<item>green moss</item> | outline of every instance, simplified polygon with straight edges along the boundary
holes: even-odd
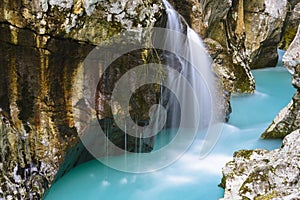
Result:
[[[296,35],[297,31],[297,26],[293,27],[288,27],[285,32],[278,46],[281,49],[287,50],[287,49],[293,40]]]
[[[253,153],[253,150],[242,150],[238,151],[234,153],[234,157],[241,157],[246,159],[250,159],[250,157]]]
[[[225,189],[226,185],[226,177],[224,174],[221,180],[221,182],[218,186]]]
[[[250,70],[248,71],[243,67],[239,65],[233,64],[233,71],[236,78],[235,82],[234,91],[234,92],[243,93],[253,93],[255,89],[255,83],[250,80],[251,72]],[[247,74],[248,73],[250,74]]]
[[[293,131],[291,130],[289,130],[289,126],[286,122],[282,121],[278,123],[275,128],[270,131],[268,131],[270,127],[261,135],[262,140],[263,139],[282,139],[291,132]],[[273,126],[275,124],[273,124],[269,126]]]
[[[274,198],[275,196],[276,198],[276,194],[273,190],[271,193],[264,195],[260,195],[254,198],[254,200],[270,200]]]
[[[252,186],[256,185],[261,184],[263,191],[264,194],[269,192],[270,190],[270,184],[268,180],[268,176],[266,175],[270,169],[267,166],[267,168],[260,170],[261,169],[255,170],[250,174],[249,175],[239,190],[239,192],[241,195],[242,196],[248,193],[249,193],[258,192],[256,191],[252,191]],[[258,194],[259,197],[262,194]]]

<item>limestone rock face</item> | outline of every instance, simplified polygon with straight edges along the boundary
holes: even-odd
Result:
[[[283,31],[283,35],[280,43],[278,47],[281,49],[287,50],[287,49],[293,40],[296,35],[299,23],[300,23],[300,0],[290,0],[289,3],[289,7],[286,19],[284,24]]]
[[[263,0],[259,1],[244,1],[244,19],[246,39],[245,42],[246,54],[249,58],[249,64],[251,69],[275,66],[278,58],[277,53],[277,47],[280,40],[282,29],[287,12],[288,4],[287,0]]]
[[[297,67],[300,65],[300,57],[299,53],[300,47],[300,24],[298,24],[298,30],[297,34],[292,43],[283,57],[283,62],[284,64],[287,68],[293,75],[294,76],[293,79],[292,84],[293,84],[295,88],[300,89],[299,78],[299,71]],[[300,11],[299,14],[300,16]]]
[[[201,6],[198,0],[169,0],[169,1],[177,12],[184,18],[185,22],[203,38],[205,38],[205,33],[207,28],[204,23],[203,13],[201,11]]]
[[[77,134],[72,118],[71,96],[76,69],[81,61],[90,50],[92,45],[81,45],[72,41],[39,35],[32,31],[27,29],[20,29],[16,28],[11,25],[3,23],[0,29],[1,34],[0,45],[0,78],[1,76],[0,91],[1,123],[1,135],[0,139],[2,144],[0,148],[3,155],[1,162],[1,179],[2,189],[0,193],[1,198],[7,199],[11,196],[20,199],[40,199],[46,189],[50,186],[56,175],[68,151],[78,143]],[[68,166],[63,167],[62,171],[66,170],[77,161],[70,161]],[[74,153],[80,154],[81,149],[75,149]],[[43,46],[38,47],[37,43]],[[11,43],[11,38],[15,39]]]
[[[287,11],[288,1],[279,1],[275,0],[269,1],[254,1],[220,0],[218,1],[200,1],[201,12],[203,16],[203,22],[206,29],[205,36],[214,40],[221,44],[225,51],[221,54],[223,65],[219,71],[228,71],[231,76],[225,75],[229,78],[227,82],[232,82],[231,92],[253,92],[255,85],[250,69],[275,66],[277,62],[277,46],[279,42]],[[219,56],[215,63],[217,67],[221,60]]]
[[[292,84],[297,90],[291,101],[288,106],[283,109],[274,120],[267,130],[262,134],[262,138],[282,138],[294,130],[299,129],[300,125],[300,53],[299,55],[300,49],[300,24],[299,26],[297,34],[292,43],[283,57],[283,63],[293,75]]]
[[[252,75],[250,71],[249,64],[245,55],[246,51],[243,43],[244,43],[245,38],[243,26],[245,26],[241,22],[243,15],[242,2],[234,1],[214,1],[210,3],[207,3],[203,1],[202,6],[205,18],[204,23],[207,27],[206,36],[213,39],[223,47],[223,51],[215,57],[213,67],[217,74],[222,79],[227,91],[235,93],[252,93],[255,88],[255,83]],[[233,18],[235,15],[240,17],[238,18]]]
[[[269,1],[261,0],[263,1],[232,1],[232,6],[228,13],[225,25],[226,25],[226,36],[233,53],[233,61],[243,66],[248,65],[251,69],[275,66],[277,62],[277,45],[280,40],[281,31],[287,10],[287,1],[279,1],[275,0]]]
[[[235,93],[252,93],[255,88],[255,83],[252,75],[250,71],[249,64],[245,56],[246,50],[244,44],[245,38],[242,20],[240,17],[243,17],[243,2],[224,0],[218,1],[200,1],[200,6],[203,17],[203,22],[206,29],[205,33],[205,37],[210,38],[218,43],[222,46],[222,50],[214,59],[213,67],[217,74],[222,80],[227,91]],[[238,18],[233,18],[233,16],[241,16]]]
[[[223,170],[222,186],[225,187],[225,192],[223,200],[229,199],[227,200],[258,199],[299,199],[300,197],[300,143],[300,128],[284,138],[282,148],[271,151],[263,150],[243,150],[235,152],[233,161],[227,163]]]
[[[230,114],[232,111],[230,101],[230,99],[232,88],[234,84],[234,80],[232,76],[233,76],[230,70],[225,67],[223,67],[228,65],[229,64],[224,62],[226,62],[226,56],[224,56],[224,48],[216,41],[210,38],[206,38],[204,41],[205,44],[208,52],[211,56],[213,60],[212,67],[214,72],[217,76],[216,80],[216,84],[220,89],[221,92],[223,90],[222,96],[223,94],[223,98],[220,99],[219,106],[225,115],[226,117],[226,121],[228,121],[230,116]]]
[[[153,1],[128,1],[122,0],[112,1],[55,1],[51,0],[15,1],[3,0],[0,5],[0,134],[0,148],[1,154],[0,165],[1,177],[0,199],[41,199],[45,192],[51,185],[53,181],[82,160],[86,160],[83,146],[79,140],[74,118],[73,105],[73,98],[79,102],[75,105],[84,107],[85,112],[89,112],[87,106],[88,102],[81,102],[81,96],[74,96],[74,91],[88,85],[78,78],[78,74],[94,74],[90,79],[99,78],[99,73],[82,71],[82,62],[90,51],[98,44],[123,30],[131,30],[138,31],[143,27],[152,27],[161,13],[161,4]],[[85,91],[87,95],[96,93],[97,84],[94,91]]]
[[[150,0],[145,2],[141,0],[129,1],[126,0],[108,1],[97,0],[93,1],[84,1],[80,0],[70,1],[41,0],[27,1],[23,1],[12,3],[6,0],[1,4],[0,21],[8,23],[17,28],[27,28],[33,30],[40,35],[50,35],[56,37],[70,38],[76,40],[87,42],[94,44],[98,44],[103,41],[103,39],[114,35],[122,30],[134,29],[151,25],[155,20],[155,16],[161,8],[161,4],[157,4]]]
[[[216,48],[217,54],[212,56],[214,61],[213,66],[216,73],[221,80],[227,92],[250,93],[254,91],[255,85],[248,63],[243,61],[244,59],[238,57],[246,51],[241,44],[245,40],[240,40],[235,37],[231,37],[232,30],[227,29],[228,24],[235,28],[237,22],[235,20],[231,20],[230,13],[238,14],[237,1],[234,3],[230,0],[206,1],[199,0],[201,1],[187,0],[189,1],[174,1],[173,4],[179,13],[186,19],[187,23],[199,33],[207,41],[206,44],[209,51]]]
[[[170,0],[176,10],[184,17],[188,24],[198,32],[203,38],[207,38],[215,41],[221,45],[223,50],[214,60],[214,68],[219,77],[226,82],[225,87],[228,92],[245,93],[252,93],[255,88],[255,82],[251,73],[250,69],[267,67],[271,67],[276,65],[278,57],[277,50],[278,43],[280,42],[282,31],[287,14],[288,8],[294,1],[289,2],[286,0],[283,1],[275,0],[246,1],[242,0],[219,0],[215,1],[209,0],[202,0],[198,1],[192,0],[182,1],[174,1]],[[295,13],[291,19],[297,18]],[[297,6],[294,7],[297,11]]]
[[[214,68],[222,80],[225,80],[225,87],[228,92],[245,93],[250,93],[254,91],[255,87],[255,82],[251,73],[250,69],[267,67],[271,67],[276,65],[278,57],[277,52],[277,46],[280,41],[282,30],[286,16],[288,4],[286,0],[283,1],[275,0],[268,1],[264,0],[257,1],[251,0],[252,1],[237,0],[197,1],[190,0],[183,3],[185,1],[174,1],[174,7],[184,16],[188,23],[198,31],[203,38],[207,38],[215,41],[221,45],[223,50],[214,60]]]

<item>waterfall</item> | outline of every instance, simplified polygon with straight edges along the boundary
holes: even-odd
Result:
[[[178,140],[193,140],[198,133],[202,134],[203,142],[200,156],[205,156],[212,148],[217,140],[220,127],[214,126],[219,119],[222,119],[221,112],[217,113],[215,99],[218,99],[219,94],[214,87],[214,76],[211,69],[211,59],[208,55],[202,40],[196,32],[188,26],[182,17],[173,8],[168,1],[163,0],[166,9],[167,19],[166,28],[168,31],[154,35],[154,42],[158,36],[159,43],[164,43],[164,57],[169,68],[180,72],[180,77],[176,73],[168,72],[167,78],[165,85],[171,86],[171,89],[164,88],[162,93],[161,100],[162,105],[167,109],[166,129],[176,130],[169,132],[169,138],[164,142],[156,140],[156,146],[165,146],[161,143],[169,143],[177,135],[183,134],[182,138]],[[187,133],[191,131],[195,133],[190,135]],[[164,140],[163,137],[159,137],[159,140]]]
[[[84,67],[100,67],[100,80],[98,84],[95,104],[97,116],[102,130],[90,123],[81,137],[82,142],[95,157],[108,166],[121,171],[140,173],[153,171],[167,166],[171,164],[184,154],[194,141],[196,136],[200,135],[203,142],[199,156],[204,156],[211,150],[217,139],[220,131],[211,128],[215,121],[215,101],[217,94],[214,88],[213,75],[211,71],[211,60],[206,52],[205,46],[198,34],[191,29],[184,20],[172,7],[168,2],[163,0],[168,18],[165,28],[154,27],[150,30],[145,28],[140,32],[135,31],[122,33],[94,49],[84,61]],[[142,109],[143,115],[135,117],[130,114],[133,91],[137,91],[140,87],[150,84],[161,85],[160,92],[157,86],[151,96],[145,93],[146,98],[156,97],[154,100],[144,102],[153,104],[149,110]],[[160,59],[154,59],[145,64],[134,66],[137,62],[129,63],[127,58],[124,66],[118,63],[124,60],[118,58],[140,49],[150,49],[155,52],[155,57]],[[84,86],[89,90],[91,83]],[[134,111],[142,108],[137,106]],[[106,155],[102,154],[104,147]],[[156,98],[160,96],[158,104]],[[144,119],[147,113],[149,118]],[[106,120],[110,126],[105,125]],[[154,151],[151,151],[154,143]],[[119,43],[125,41],[124,45]],[[117,158],[111,155],[118,155]],[[114,117],[109,117],[110,113]],[[102,120],[102,116],[107,118]],[[86,119],[81,119],[84,123]]]
[[[165,102],[162,103],[166,105],[168,112],[168,116],[167,121],[168,127],[177,128],[180,120],[180,114],[182,111],[194,113],[194,116],[188,115],[192,118],[188,118],[188,127],[184,128],[191,128],[200,127],[197,129],[202,129],[208,126],[212,118],[212,111],[214,103],[212,99],[211,92],[214,91],[213,84],[213,77],[210,66],[211,66],[211,60],[207,54],[202,40],[194,30],[190,28],[181,16],[173,8],[167,0],[162,0],[166,8],[167,18],[166,28],[175,32],[186,35],[186,37],[180,37],[176,34],[168,33],[164,38],[164,49],[168,49],[172,52],[180,52],[184,57],[167,52],[164,55],[168,66],[180,72],[182,76],[174,77],[170,74],[167,77],[168,85],[172,85],[175,90],[174,92],[178,96],[170,95],[170,92],[164,90],[162,97]],[[193,101],[187,98],[186,94],[188,87],[191,87],[196,99]],[[196,124],[197,120],[199,120],[199,124]],[[181,105],[177,105],[179,101]],[[175,100],[176,97],[180,100]]]

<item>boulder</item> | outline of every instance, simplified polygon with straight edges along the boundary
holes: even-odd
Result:
[[[235,152],[233,161],[227,163],[223,170],[223,177],[221,185],[225,188],[224,198],[222,200],[264,199],[300,199],[300,128],[284,138],[282,148],[270,151],[260,149],[254,150],[242,150]]]

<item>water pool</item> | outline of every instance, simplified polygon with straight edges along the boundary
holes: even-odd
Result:
[[[234,96],[231,101],[233,110],[229,123],[225,124],[221,135],[213,151],[204,159],[199,160],[199,147],[200,139],[196,139],[192,146],[181,158],[171,165],[167,167],[152,173],[138,174],[124,173],[107,167],[95,160],[88,162],[77,167],[72,170],[53,185],[44,200],[79,200],[83,199],[88,200],[103,200],[107,199],[114,200],[148,200],[152,199],[173,200],[209,200],[221,198],[223,194],[223,190],[217,186],[220,182],[222,176],[221,170],[225,163],[231,160],[233,152],[240,149],[266,148],[270,150],[281,146],[281,140],[260,140],[259,136],[268,126],[276,115],[290,100],[295,91],[291,84],[291,75],[282,67],[278,67],[253,71],[257,86],[256,92],[252,95]]]

